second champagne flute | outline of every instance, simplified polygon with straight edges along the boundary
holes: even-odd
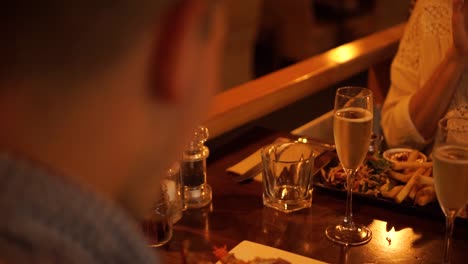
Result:
[[[452,236],[455,218],[458,212],[464,208],[468,201],[468,118],[458,117],[444,118],[439,121],[437,134],[435,140],[434,147],[432,155],[433,159],[434,179],[435,188],[439,204],[446,217],[446,230],[444,250],[444,259],[443,263],[450,263],[451,258]]]
[[[373,111],[373,102],[372,93],[369,89],[358,87],[343,87],[336,90],[334,114],[334,136],[338,157],[347,176],[347,193],[346,212],[343,222],[328,227],[325,232],[328,239],[339,244],[350,245],[360,245],[366,243],[371,240],[372,236],[371,230],[365,226],[354,223],[352,209],[352,194],[354,183],[354,177],[364,160],[368,151],[372,131]]]

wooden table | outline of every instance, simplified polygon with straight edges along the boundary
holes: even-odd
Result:
[[[312,207],[295,213],[286,214],[264,207],[262,203],[262,184],[257,182],[238,184],[225,170],[262,146],[272,142],[280,134],[260,129],[255,129],[218,148],[213,148],[208,164],[208,183],[213,187],[213,200],[212,205],[202,209],[185,211],[183,217],[174,227],[173,239],[161,249],[162,256],[166,257],[167,263],[182,263],[181,250],[184,244],[189,244],[190,251],[200,259],[215,261],[211,252],[213,247],[226,245],[229,250],[245,239],[330,263],[441,263],[443,258],[444,221],[442,216],[432,216],[357,199],[353,202],[355,222],[369,225],[373,233],[373,239],[367,244],[362,246],[346,248],[330,242],[323,233],[327,225],[341,221],[345,210],[345,197],[318,190],[314,190]],[[457,221],[454,232],[453,263],[466,263],[465,257],[468,256],[468,220]]]

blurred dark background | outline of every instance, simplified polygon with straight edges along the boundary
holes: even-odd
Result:
[[[405,21],[409,15],[410,0],[228,0],[228,26],[223,75],[223,88],[227,89],[261,76],[335,47]]]
[[[405,21],[410,16],[410,0],[228,0],[228,24],[223,73],[223,89],[231,88],[328,50],[332,48],[387,28]],[[333,109],[333,103],[335,88],[344,85],[356,85],[365,86],[367,81],[367,73],[363,72],[348,80],[273,113],[246,126],[261,126],[278,130],[289,131]]]

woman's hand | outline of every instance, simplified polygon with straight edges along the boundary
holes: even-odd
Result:
[[[465,24],[464,0],[453,0],[452,28],[453,40],[454,48],[457,55],[461,57],[462,60],[467,61],[468,59],[468,31]]]

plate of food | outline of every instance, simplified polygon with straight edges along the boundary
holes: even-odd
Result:
[[[322,264],[326,262],[324,262],[309,258],[289,252],[271,247],[256,243],[250,241],[244,240],[235,247],[224,256],[220,256],[220,260],[216,264]]]
[[[416,211],[425,212],[435,215],[442,215],[442,211],[438,205],[432,175],[432,162],[427,160],[426,156],[417,150],[416,149],[390,149],[384,152],[383,155],[368,155],[364,163],[356,174],[353,189],[353,193],[366,199],[402,208],[415,209]],[[335,153],[335,157],[314,177],[314,185],[322,189],[342,193],[346,191],[346,175],[339,162],[338,158]],[[466,210],[459,215],[463,218],[466,218]]]

